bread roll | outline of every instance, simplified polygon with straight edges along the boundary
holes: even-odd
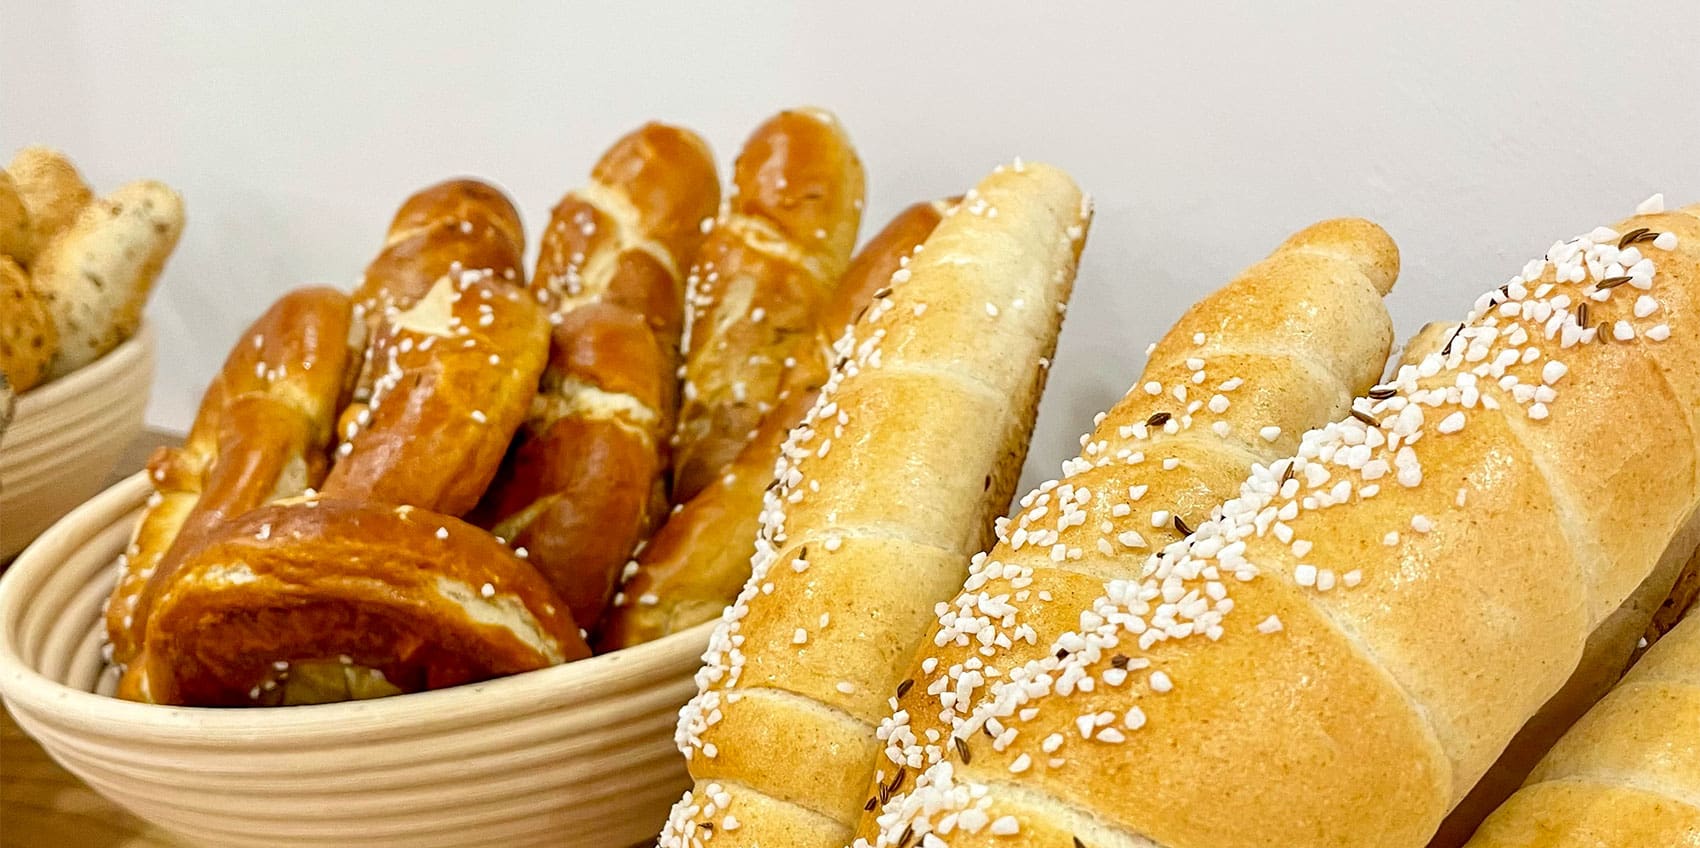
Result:
[[[52,238],[30,265],[34,287],[48,300],[58,334],[58,348],[49,367],[48,379],[61,377],[101,357],[136,332],[149,291],[179,239],[185,221],[181,198],[169,187],[154,181],[137,181],[83,207],[69,228]]]
[[[37,255],[62,233],[71,227],[84,207],[94,200],[93,193],[69,159],[59,152],[45,147],[36,146],[21,149],[5,169],[27,214],[28,239],[13,242],[9,253],[24,267],[32,266]]]
[[[28,211],[14,181],[8,172],[0,170],[0,256],[7,256],[20,263],[23,256],[33,256],[34,238]]]
[[[886,287],[954,202],[917,203],[898,215],[861,250],[818,315],[813,332],[795,341],[782,382],[779,400],[754,437],[722,475],[677,510],[638,553],[601,638],[601,648],[611,650],[655,639],[714,619],[733,600],[748,577],[766,487],[773,481],[774,467],[787,434],[813,406],[815,395],[829,376],[833,345],[856,314],[870,305],[874,294]]]
[[[1661,639],[1611,693],[1575,725],[1541,761],[1523,787],[1487,819],[1468,844],[1469,848],[1601,848],[1605,846],[1689,846],[1700,843],[1700,620],[1690,618]]]
[[[949,757],[915,778],[881,818],[874,844],[979,845],[1158,845],[1174,848],[1261,846],[1421,846],[1522,727],[1568,680],[1592,632],[1635,591],[1700,503],[1700,432],[1693,419],[1700,402],[1700,207],[1672,213],[1652,211],[1563,243],[1481,300],[1453,340],[1354,404],[1352,417],[1305,435],[1296,458],[1259,468],[1217,515],[1123,581],[1068,573],[1034,583],[1050,597],[1021,614],[1039,630],[1063,631],[1046,657],[1006,671],[962,721],[964,730],[1000,722],[999,739],[968,742],[972,761]]]
[[[53,357],[58,348],[58,332],[46,300],[37,293],[25,271],[9,257],[0,255],[0,309],[5,319],[0,325],[0,374],[6,375],[17,392],[25,392],[38,385],[44,380]]]
[[[737,159],[727,208],[706,239],[690,272],[683,396],[675,442],[673,499],[686,502],[718,477],[749,441],[777,399],[784,360],[796,338],[811,331],[816,314],[845,271],[855,244],[864,194],[863,168],[844,129],[830,113],[817,109],[795,109],[776,114],[753,133]]]
[[[710,832],[718,845],[844,845],[856,811],[820,807],[833,785],[869,765],[864,749],[905,660],[925,633],[933,602],[947,597],[963,579],[969,556],[990,540],[992,520],[1004,511],[1020,468],[1089,218],[1089,204],[1067,174],[1045,165],[1018,165],[988,175],[932,233],[919,253],[839,342],[837,364],[809,414],[787,440],[765,508],[750,579],[713,637],[698,679],[702,691],[682,712],[677,738],[697,785],[676,806],[660,840],[663,846],[699,845]]]

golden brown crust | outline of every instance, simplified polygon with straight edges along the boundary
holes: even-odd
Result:
[[[989,175],[932,231],[919,255],[839,342],[834,371],[804,422],[790,432],[767,499],[750,578],[711,639],[697,697],[682,712],[678,738],[697,786],[676,808],[661,841],[667,847],[698,844],[705,827],[735,845],[749,843],[725,823],[763,814],[749,832],[758,835],[783,818],[786,830],[812,821],[810,838],[789,844],[843,845],[860,804],[844,810],[830,788],[854,784],[843,776],[869,766],[870,749],[840,744],[847,724],[860,723],[860,737],[870,742],[901,665],[926,632],[934,604],[960,585],[970,554],[990,536],[993,518],[1004,510],[1025,445],[1089,220],[1090,205],[1068,175],[1046,165],[1018,165]],[[782,807],[766,821],[766,802],[728,808],[710,786],[734,782]],[[772,744],[782,736],[808,742],[803,746]]]
[[[485,271],[440,277],[428,293],[406,309],[386,308],[365,359],[377,365],[370,396],[348,426],[323,489],[327,497],[412,505],[452,515],[462,515],[476,504],[496,472],[511,439],[529,411],[548,352],[549,324],[541,307],[521,290]]]
[[[1700,677],[1695,670],[1700,659],[1700,619],[1679,625],[1655,645],[1617,687],[1563,736],[1530,775],[1528,783],[1487,819],[1468,844],[1469,848],[1578,848],[1598,846],[1688,845],[1700,838]]]
[[[939,755],[956,756],[949,739],[972,706],[941,699],[956,686],[935,684],[982,662],[986,676],[1050,654],[1054,639],[1077,624],[1071,612],[1089,606],[1106,579],[1135,577],[1148,554],[1182,538],[1181,528],[1199,526],[1225,497],[1233,493],[1253,463],[1271,463],[1293,448],[1300,432],[1343,413],[1354,393],[1369,387],[1381,370],[1391,339],[1390,321],[1380,299],[1397,273],[1397,249],[1383,231],[1368,222],[1347,219],[1321,222],[1296,234],[1261,261],[1189,309],[1153,348],[1142,376],[1085,441],[1085,452],[1065,468],[1066,478],[1024,498],[987,561],[1025,567],[999,575],[985,565],[933,626],[932,639],[912,665],[898,706],[906,715],[881,727],[888,744],[873,782],[888,787],[898,764],[917,775]],[[1011,619],[1001,625],[1031,627],[1031,639],[989,644],[956,631],[956,621],[977,618],[980,597],[1008,597]],[[964,744],[981,760],[999,756],[970,734]],[[875,839],[878,802],[863,818],[862,836]],[[1040,753],[1030,753],[1035,775],[1045,769]],[[869,796],[865,793],[846,800],[858,810]],[[1074,717],[1070,712],[1049,722],[1065,727]],[[1394,774],[1372,785],[1387,790]]]
[[[106,611],[106,625],[115,663],[131,664],[140,649],[153,602],[171,584],[179,560],[198,545],[204,532],[273,499],[294,496],[323,479],[336,410],[345,399],[352,362],[346,340],[351,322],[351,302],[346,295],[328,288],[303,288],[285,295],[247,329],[237,342],[204,397],[193,426],[182,447],[158,449],[148,465],[156,491],[137,528]]]
[[[727,212],[709,235],[691,272],[690,329],[686,350],[684,393],[676,441],[674,501],[685,502],[706,487],[733,461],[778,399],[785,358],[798,337],[814,327],[815,315],[846,269],[857,236],[864,190],[862,167],[846,134],[830,113],[802,108],[781,113],[756,129],[738,157]]]
[[[542,242],[530,289],[555,324],[550,362],[528,420],[474,520],[521,547],[567,601],[578,623],[595,631],[620,571],[665,508],[666,437],[671,433],[677,404],[677,367],[683,305],[682,268],[702,238],[701,223],[718,205],[719,184],[706,143],[688,130],[651,123],[618,140],[594,167],[590,186],[568,193],[555,208]]]
[[[864,246],[818,314],[814,334],[799,341],[789,359],[777,405],[727,471],[671,515],[637,557],[637,568],[623,585],[619,608],[610,618],[599,643],[604,651],[639,644],[711,620],[734,599],[749,574],[749,561],[759,527],[762,498],[787,433],[806,414],[830,370],[832,344],[863,308],[885,287],[956,201],[918,203],[903,211]]]
[[[24,270],[8,256],[0,255],[0,310],[6,317],[0,324],[0,372],[6,375],[15,391],[24,392],[40,384],[46,376],[49,364],[58,347],[58,333],[45,300],[38,295]]]
[[[43,147],[30,147],[19,151],[7,166],[6,170],[27,213],[30,233],[27,243],[14,245],[14,259],[27,268],[35,261],[35,257],[74,222],[83,207],[94,200],[93,193],[69,159],[59,152]]]
[[[0,256],[8,256],[21,265],[23,256],[33,256],[34,238],[28,211],[13,179],[8,172],[0,169]]]
[[[381,680],[403,693],[445,687],[538,668],[589,655],[567,609],[536,571],[488,533],[447,516],[409,507],[317,499],[261,507],[211,529],[157,602],[147,634],[146,663],[138,690],[150,702],[198,706],[235,706],[273,703],[293,663],[336,664],[381,672]]]
[[[958,727],[972,735],[995,719],[998,742],[970,741],[972,763],[947,760],[922,774],[879,824],[878,845],[890,845],[908,828],[944,846],[985,844],[988,824],[957,837],[936,832],[947,816],[974,808],[1014,836],[1089,819],[1125,843],[1141,838],[1166,846],[1419,846],[1525,723],[1568,680],[1589,635],[1641,585],[1700,500],[1700,402],[1700,299],[1700,208],[1677,213],[1650,212],[1562,243],[1478,303],[1466,324],[1419,365],[1405,367],[1354,405],[1352,416],[1305,435],[1297,456],[1258,469],[1210,520],[1124,581],[1094,581],[1067,603],[1048,604],[1025,620],[1059,636],[1047,646],[1060,652],[1000,673],[1032,686],[998,683]],[[1144,792],[1111,791],[1136,775]],[[990,638],[1008,634],[1001,620],[991,620]],[[1035,574],[1033,590],[1058,588]],[[1222,764],[1256,761],[1252,771]]]

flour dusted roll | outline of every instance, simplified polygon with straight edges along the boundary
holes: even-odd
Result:
[[[796,338],[811,331],[816,314],[845,271],[857,238],[864,192],[864,171],[846,132],[833,115],[821,109],[793,109],[772,117],[753,133],[736,160],[731,196],[691,269],[683,389],[674,460],[674,501],[684,502],[711,483],[739,453],[776,402],[785,359]]]
[[[1700,843],[1700,619],[1690,618],[1665,635],[1609,694],[1561,738],[1532,773],[1527,783],[1488,819],[1468,843],[1469,848],[1587,848],[1643,846],[1692,846]]]
[[[669,517],[636,558],[636,567],[622,586],[619,605],[603,635],[605,649],[624,647],[655,639],[714,619],[736,596],[748,576],[766,487],[773,481],[774,466],[786,436],[813,406],[815,395],[828,377],[833,358],[832,346],[858,312],[866,308],[937,225],[951,203],[938,201],[915,204],[902,212],[863,247],[818,315],[813,333],[798,339],[791,352],[776,407],[763,421],[757,433],[723,474]]]
[[[864,793],[851,802],[868,810],[863,830],[870,836],[880,806],[926,766],[991,742],[966,722],[990,685],[1012,668],[1053,653],[1062,620],[1033,614],[1044,602],[1032,587],[1071,575],[1100,580],[1136,577],[1150,553],[1180,539],[1234,491],[1254,464],[1271,464],[1296,448],[1301,433],[1348,412],[1353,396],[1371,387],[1384,366],[1393,335],[1383,300],[1399,272],[1397,247],[1380,227],[1357,218],[1320,222],[1292,236],[1267,257],[1191,308],[1152,350],[1143,374],[1118,405],[1098,418],[1080,456],[1065,463],[1063,479],[1046,483],[1022,499],[1013,519],[1001,526],[1000,544],[973,565],[968,582],[954,599],[937,607],[938,619],[898,690],[893,711],[878,730],[883,752],[875,772],[863,775]],[[1004,732],[1001,722],[989,725],[993,735]]]
[[[1452,342],[1354,403],[1352,416],[1305,435],[1296,457],[1258,468],[1220,512],[1126,580],[1058,572],[1031,586],[1044,602],[1027,613],[1059,632],[1051,654],[1005,673],[962,727],[1003,727],[914,777],[880,820],[875,844],[1073,846],[1421,846],[1532,715],[1566,682],[1589,636],[1641,583],[1700,501],[1695,412],[1700,403],[1700,208],[1671,213],[1651,211],[1562,243],[1480,301]]]
[[[934,230],[919,253],[839,342],[835,369],[803,424],[791,432],[767,502],[750,580],[714,635],[698,680],[703,692],[682,711],[678,737],[696,785],[676,807],[660,841],[665,846],[700,845],[713,833],[714,845],[844,845],[855,813],[820,804],[845,774],[866,767],[863,744],[885,711],[885,699],[930,620],[930,607],[961,584],[969,556],[990,538],[993,518],[1003,512],[1019,470],[1088,220],[1090,206],[1067,175],[1046,165],[1018,165],[992,173]]]

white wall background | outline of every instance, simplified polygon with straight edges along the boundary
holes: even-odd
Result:
[[[1138,374],[1144,350],[1190,302],[1262,255],[1289,232],[1321,217],[1358,213],[1383,223],[1403,247],[1406,270],[1391,303],[1402,331],[1454,315],[1554,240],[1619,216],[1656,189],[1679,203],[1700,199],[1700,1],[1352,4],[1296,2],[1219,5],[1134,3],[771,3],[391,4],[335,2],[150,4],[0,0],[0,156],[35,141],[68,150],[100,189],[140,175],[165,179],[185,194],[191,223],[150,307],[164,345],[150,420],[186,428],[202,389],[242,327],[285,289],[305,281],[351,282],[378,246],[393,207],[412,190],[455,173],[482,175],[508,188],[535,229],[560,193],[581,181],[603,146],[652,117],[697,128],[728,161],[753,125],[783,106],[813,102],[837,110],[855,137],[870,173],[867,233],[912,200],[958,192],[1012,154],[1066,166],[1098,199],[1098,212],[1028,468],[1032,480],[1075,452],[1074,436]]]

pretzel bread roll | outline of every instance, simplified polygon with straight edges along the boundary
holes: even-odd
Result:
[[[13,241],[8,252],[21,265],[28,267],[35,261],[36,255],[73,224],[82,209],[94,200],[94,195],[73,164],[64,154],[46,147],[35,146],[21,149],[6,167],[6,172],[26,212],[29,232],[26,241]]]
[[[410,505],[451,515],[462,515],[476,504],[495,475],[509,443],[530,408],[548,352],[549,324],[541,307],[521,290],[487,270],[440,277],[429,291],[406,309],[387,308],[365,357],[376,375],[369,398],[352,419],[343,415],[344,438],[322,490],[327,497]]]
[[[663,353],[642,316],[614,304],[591,302],[567,312],[555,330],[551,356],[525,428],[473,520],[528,553],[529,560],[561,595],[581,627],[594,632],[612,595],[621,568],[652,526],[653,490],[661,475],[659,415]]]
[[[156,449],[147,466],[155,489],[119,567],[121,572],[104,614],[114,662],[123,667],[133,661],[141,647],[152,603],[171,582],[178,560],[199,543],[203,532],[271,500],[297,495],[322,481],[337,408],[346,398],[352,366],[350,298],[332,288],[312,287],[291,291],[276,302],[241,335],[205,394],[192,427],[182,446]]]
[[[405,308],[424,295],[444,276],[466,271],[492,271],[497,277],[524,285],[519,276],[525,243],[521,220],[511,201],[499,189],[479,180],[464,178],[445,181],[423,189],[405,200],[393,218],[382,250],[367,268],[354,296],[370,316],[388,305]]]
[[[557,664],[589,655],[565,606],[536,571],[488,533],[454,518],[413,507],[349,501],[299,500],[259,508],[210,530],[201,546],[186,558],[156,604],[147,635],[147,694],[153,702],[193,706],[271,705],[436,689]],[[349,669],[341,681],[325,671]],[[298,671],[309,676],[305,682],[292,679]]]
[[[569,192],[555,207],[543,236],[531,285],[561,315],[587,302],[610,302],[645,318],[663,351],[661,423],[670,436],[678,407],[678,367],[684,316],[684,272],[703,242],[705,221],[711,223],[720,202],[720,187],[713,156],[706,142],[690,130],[652,122],[618,140],[598,161],[586,186]]]
[[[810,331],[820,308],[845,271],[855,245],[864,194],[863,168],[844,129],[829,112],[813,108],[784,111],[755,130],[736,160],[732,193],[724,214],[709,234],[690,273],[683,396],[677,431],[673,501],[686,502],[717,478],[752,438],[761,421],[777,401],[785,359],[797,337]]]
[[[1700,842],[1700,621],[1690,618],[1665,635],[1609,694],[1559,740],[1530,776],[1529,781],[1485,822],[1468,844],[1469,848],[1595,848],[1599,846],[1689,846]]]
[[[969,741],[970,762],[951,757],[927,769],[881,821],[877,844],[981,845],[1340,846],[1421,846],[1533,713],[1565,684],[1595,626],[1623,604],[1700,502],[1694,410],[1700,407],[1700,208],[1676,213],[1649,212],[1552,247],[1505,286],[1481,298],[1455,341],[1354,403],[1353,416],[1304,435],[1295,458],[1255,468],[1236,498],[1128,580],[1065,574],[1031,586],[1051,597],[1033,614],[1052,617],[1054,654],[1006,672],[962,727],[1003,726],[998,739]]]
[[[621,569],[666,507],[666,452],[677,409],[679,345],[683,314],[682,268],[702,240],[701,224],[718,206],[718,177],[706,143],[687,130],[651,123],[619,140],[597,163],[588,186],[568,193],[554,209],[531,284],[535,298],[549,308],[554,328],[551,360],[528,420],[474,520],[529,552],[531,560],[565,598],[580,626],[595,631]]]
[[[759,427],[756,435],[723,474],[675,512],[643,547],[601,634],[601,650],[612,650],[645,642],[713,620],[734,599],[748,577],[765,489],[772,481],[780,449],[788,433],[808,411],[830,372],[832,344],[845,330],[857,312],[868,306],[932,231],[954,201],[916,203],[899,214],[861,249],[818,315],[814,334],[799,339],[785,372],[777,405]]]
[[[881,806],[930,764],[962,753],[990,741],[965,722],[1003,674],[1056,651],[1050,644],[1075,622],[1050,614],[1043,595],[1032,588],[1070,579],[1135,579],[1151,552],[1174,542],[1208,518],[1210,509],[1234,493],[1253,464],[1269,465],[1294,450],[1302,432],[1346,413],[1355,394],[1370,389],[1383,369],[1394,332],[1382,298],[1394,285],[1399,265],[1397,247],[1380,227],[1360,219],[1335,219],[1309,226],[1187,311],[1153,347],[1142,376],[1114,408],[1097,418],[1080,455],[1064,464],[1064,479],[1047,482],[1021,500],[1013,519],[1001,525],[999,544],[971,566],[969,580],[951,602],[938,605],[936,622],[909,670],[877,735],[883,753],[851,785],[834,789],[860,793],[834,801],[863,811],[862,836],[872,842]]]
[[[866,748],[906,659],[926,632],[932,603],[949,595],[964,577],[969,555],[990,540],[992,521],[1006,506],[1019,471],[1089,220],[1090,204],[1066,173],[1048,166],[1017,164],[987,176],[934,230],[919,253],[836,345],[838,361],[809,414],[788,438],[766,501],[750,579],[709,642],[697,697],[682,711],[677,737],[696,785],[676,806],[661,837],[661,846],[699,845],[712,833],[718,845],[845,845],[855,810],[821,809],[819,787],[869,763]]]

